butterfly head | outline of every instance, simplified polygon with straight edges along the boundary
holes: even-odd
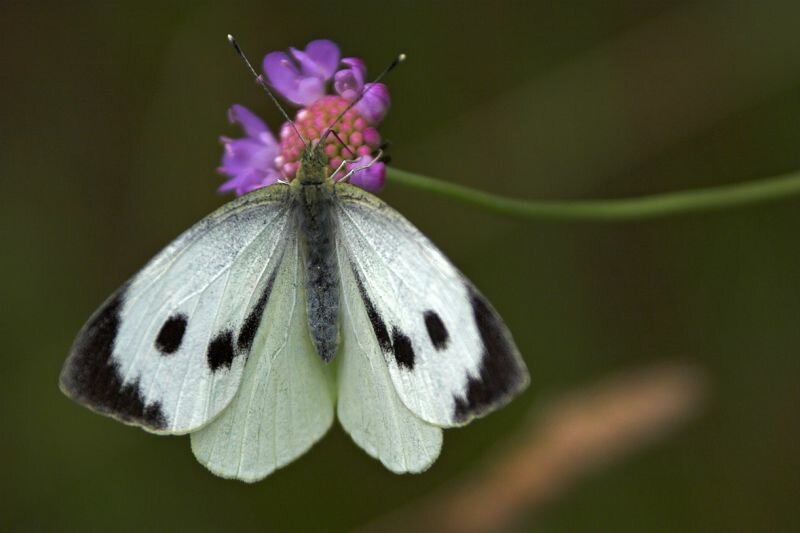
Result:
[[[323,150],[324,142],[307,143],[301,154],[299,166],[297,172],[297,180],[302,184],[319,184],[323,183],[329,178],[328,159]]]

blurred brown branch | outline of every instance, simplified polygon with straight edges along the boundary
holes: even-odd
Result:
[[[365,531],[396,531],[477,532],[505,530],[552,500],[589,473],[662,438],[700,409],[706,388],[703,374],[695,367],[672,364],[660,364],[653,367],[624,374],[570,394],[539,411],[534,425],[516,442],[499,451],[483,468],[417,506],[398,515],[385,518],[367,527]]]

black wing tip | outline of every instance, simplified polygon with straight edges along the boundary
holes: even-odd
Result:
[[[127,288],[126,284],[109,297],[91,317],[78,334],[60,374],[59,386],[66,396],[100,414],[112,417],[127,424],[136,425],[155,432],[162,431],[167,427],[167,420],[158,402],[147,405],[139,387],[138,381],[124,384],[117,363],[112,357],[116,337],[119,329],[120,311],[124,303]]]
[[[490,399],[484,401],[476,400],[474,395],[470,395],[472,377],[468,383],[468,391],[466,397],[460,397],[456,396],[454,399],[454,420],[458,426],[466,425],[474,419],[483,417],[491,413],[504,407],[508,404],[528,387],[530,383],[530,377],[526,368],[523,363],[518,369],[518,372],[512,382],[507,383],[508,388],[501,393],[493,395]],[[481,383],[480,378],[474,380],[477,384]]]
[[[529,373],[509,331],[498,314],[487,300],[473,286],[468,286],[473,315],[483,346],[483,351],[478,376],[468,376],[464,394],[454,396],[453,419],[462,426],[474,418],[484,416],[497,409],[506,405],[529,385],[530,381]]]
[[[97,401],[91,395],[87,395],[74,381],[70,376],[65,365],[59,380],[59,388],[65,396],[96,414],[110,418],[127,425],[137,427],[153,433],[166,433],[169,425],[159,403],[149,405],[134,409],[118,409]],[[134,384],[138,388],[138,384]]]

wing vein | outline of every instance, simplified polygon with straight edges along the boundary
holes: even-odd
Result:
[[[394,385],[388,374],[388,367],[382,368],[388,375],[383,376],[390,386],[382,386],[378,385],[375,367],[373,363],[373,357],[366,356],[372,376],[372,387],[373,391],[381,390],[385,398],[388,405],[399,404],[400,408],[405,408],[394,389]],[[349,328],[354,336],[361,350],[361,354],[366,354],[370,353],[363,342],[362,337],[357,328],[353,325],[354,316],[350,301],[350,298],[345,297],[344,300],[348,318],[351,323]],[[390,428],[394,428],[394,435],[402,435],[402,430],[398,414],[396,409],[389,409],[388,419],[384,411],[383,421],[384,427],[388,434],[392,433]],[[403,465],[407,470],[409,462],[405,447],[401,445],[399,448],[402,456]],[[351,268],[351,276],[356,276],[355,272],[353,272],[349,262],[347,267],[342,264],[345,262],[339,261],[340,278],[344,278],[342,270],[343,268]],[[374,332],[366,334],[372,338],[373,349],[378,344]],[[366,428],[368,424],[363,424],[366,433],[370,433]],[[362,408],[362,421],[364,416],[364,411]]]
[[[185,296],[176,303],[171,304],[167,301],[160,306],[157,310],[149,314],[152,317],[145,332],[150,330],[163,310],[171,305],[176,308],[178,308],[190,299],[208,289],[209,286],[222,276],[226,274],[244,252],[249,249],[252,244],[259,239],[270,226],[266,223],[263,228],[257,232],[253,238],[244,246],[239,250],[232,261],[212,278],[204,287],[193,292]],[[122,383],[127,383],[131,372],[133,371],[140,356],[143,352],[142,347],[147,336],[141,335],[134,357],[127,370]],[[149,315],[147,313],[143,313],[143,318]],[[224,296],[224,292],[220,296],[221,300]],[[166,274],[165,270],[160,276]],[[183,248],[182,253],[188,248]]]
[[[399,275],[389,262],[382,261],[387,269],[392,273],[394,278],[398,280],[400,284],[404,285],[408,289],[410,293],[417,297],[423,296],[424,294],[413,287],[414,286],[409,285],[403,276]],[[345,209],[340,209],[348,218],[364,242],[371,247],[374,248],[373,244],[359,224]],[[359,261],[355,254],[349,254],[357,261]],[[426,255],[424,248],[420,250]],[[415,244],[417,242],[412,240]]]
[[[244,459],[244,444],[250,420],[249,414],[257,392],[259,388],[255,383],[248,400],[248,406],[243,424],[242,436],[239,449],[239,458],[237,468],[237,478],[241,473],[242,466]],[[269,359],[271,364],[267,373],[258,383],[268,383],[272,376],[274,368],[274,358],[287,346],[289,334],[291,327],[288,327],[284,334],[283,342],[270,354],[265,354],[264,357]],[[296,293],[290,316],[289,325],[294,317],[296,302]],[[295,277],[297,265],[295,261]],[[273,427],[273,435],[275,432]]]
[[[246,245],[239,250],[233,260],[210,280],[205,286],[187,295],[175,304],[170,304],[167,300],[155,311],[151,313],[142,313],[142,320],[137,325],[136,329],[139,330],[142,323],[146,320],[147,316],[151,317],[150,321],[147,327],[146,331],[150,330],[153,324],[164,309],[171,305],[177,308],[191,298],[207,290],[209,286],[227,271],[250,246],[254,242],[260,238],[266,230],[271,226],[267,222]],[[122,382],[126,384],[131,373],[135,367],[142,352],[141,349],[145,341],[146,335],[142,335],[137,345],[134,357],[127,369]],[[168,267],[157,276],[158,281],[162,279],[174,265],[175,261],[171,260]],[[184,254],[191,246],[185,246],[178,255]],[[148,289],[153,286],[156,280],[146,286]],[[143,290],[138,292],[137,296],[143,295],[146,291]],[[278,214],[269,221],[274,221],[278,216]],[[129,303],[127,307],[133,307]],[[192,243],[196,242],[195,238]],[[198,235],[198,238],[203,235]]]

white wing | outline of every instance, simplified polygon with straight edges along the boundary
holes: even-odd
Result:
[[[155,432],[176,434],[190,432],[209,422],[227,406],[238,389],[246,359],[249,353],[285,247],[287,230],[291,219],[288,187],[278,185],[254,192],[227,204],[198,223],[175,240],[108,300],[89,320],[77,337],[62,372],[61,387],[67,394],[97,411]]]
[[[192,449],[198,460],[217,475],[251,482],[259,480],[303,454],[327,431],[333,420],[334,396],[329,367],[322,362],[311,342],[308,332],[303,278],[296,237],[289,242],[264,315],[263,324],[255,338],[253,356],[248,360],[240,389],[228,408],[210,424],[191,435]]]
[[[344,250],[339,262],[349,261],[360,282],[361,299],[375,336],[387,363],[390,375],[401,400],[413,413],[429,423],[444,427],[461,425],[506,403],[528,384],[528,374],[510,334],[501,319],[488,302],[427,238],[402,216],[376,197],[348,184],[336,184],[337,239]]]
[[[423,421],[406,408],[400,400],[389,375],[388,369],[359,292],[358,283],[348,261],[347,255],[340,246],[337,251],[341,275],[342,305],[342,345],[338,355],[338,372],[339,390],[337,411],[341,424],[357,444],[395,473],[420,472],[427,469],[439,455],[442,443],[442,430]]]

